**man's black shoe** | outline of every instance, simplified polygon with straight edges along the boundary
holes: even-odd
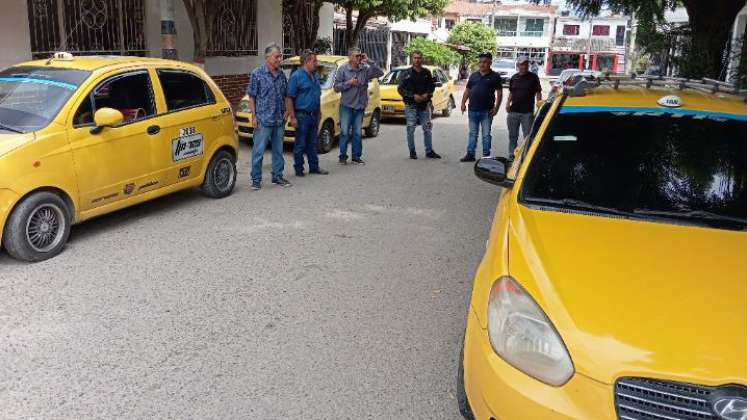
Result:
[[[281,176],[278,177],[273,179],[272,182],[274,184],[283,187],[291,187],[292,185],[291,183]]]
[[[341,159],[343,158],[339,159],[338,164],[341,165],[347,165],[347,159]]]
[[[295,177],[304,177],[305,175],[306,174],[302,171],[296,171],[295,175],[297,176]]]
[[[365,161],[361,160],[363,159],[357,158],[359,159],[353,159],[350,161],[354,164],[363,165],[365,165]]]
[[[417,153],[414,151],[410,151],[409,155],[410,159],[416,160],[418,157],[417,158]]]
[[[329,172],[323,169],[319,168],[319,169],[309,171],[310,174],[324,175],[328,175],[329,173]]]
[[[476,161],[475,156],[470,154],[466,154],[463,158],[460,159],[460,162],[474,162]]]
[[[434,151],[433,151],[426,153],[426,157],[432,159],[441,159],[441,156]]]

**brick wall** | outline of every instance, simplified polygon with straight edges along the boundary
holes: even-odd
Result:
[[[232,75],[211,76],[226,97],[229,102],[234,108],[245,94],[248,83],[249,77],[247,74],[238,74]]]

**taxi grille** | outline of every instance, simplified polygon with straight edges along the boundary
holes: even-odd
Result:
[[[629,378],[620,378],[615,385],[615,398],[618,418],[624,420],[686,420],[717,419],[711,408],[709,397],[715,388],[691,384],[640,378]]]

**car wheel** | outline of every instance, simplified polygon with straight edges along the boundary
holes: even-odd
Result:
[[[328,120],[323,124],[318,136],[318,144],[317,148],[319,154],[325,154],[331,151],[333,147],[334,143],[334,127],[333,122]]]
[[[236,159],[232,154],[225,150],[221,150],[216,153],[211,160],[207,168],[205,176],[201,189],[206,196],[213,198],[222,198],[231,194],[234,188],[237,176],[236,163]]]
[[[9,217],[2,240],[4,247],[11,256],[17,259],[29,262],[38,262],[54,257],[62,251],[69,236],[72,222],[71,212],[64,200],[55,193],[45,191],[34,193],[18,204]]]
[[[369,126],[365,128],[365,135],[370,138],[378,136],[380,125],[380,115],[379,111],[375,111],[370,122]]]
[[[442,111],[442,116],[447,117],[451,116],[451,110],[455,108],[455,102],[453,98],[454,97],[449,97],[446,108]]]
[[[475,418],[468,401],[464,384],[464,337],[461,341],[461,345],[460,356],[458,360],[459,365],[458,368],[456,396],[459,410],[465,420],[475,420]]]

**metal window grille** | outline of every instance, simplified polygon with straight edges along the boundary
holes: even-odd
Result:
[[[214,0],[205,5],[205,11],[208,21],[208,38],[206,56],[235,56],[258,55],[257,6],[257,0]]]
[[[299,43],[295,36],[294,28],[292,19],[290,18],[290,14],[285,12],[285,9],[283,12],[283,55],[286,57],[295,55],[295,51],[299,50],[297,46]],[[308,0],[304,3],[307,10],[307,16],[312,16],[314,5],[312,1]]]
[[[28,7],[32,58],[47,58],[56,51],[69,51],[78,55],[92,55],[111,54],[144,56],[148,54],[145,37],[145,0],[28,0]]]
[[[517,36],[517,30],[518,24],[516,18],[496,18],[494,21],[494,27],[498,32],[498,36]]]

